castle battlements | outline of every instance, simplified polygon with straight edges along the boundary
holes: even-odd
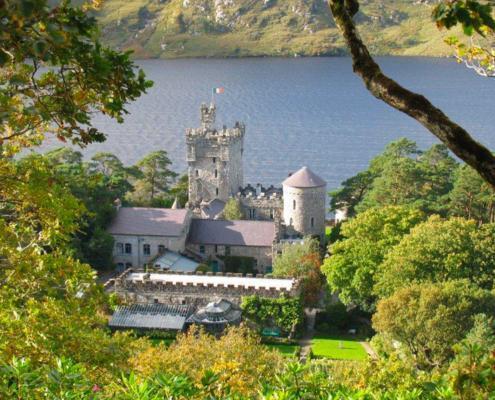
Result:
[[[300,288],[298,280],[291,278],[271,278],[260,275],[246,275],[230,273],[210,273],[204,274],[198,273],[154,272],[135,271],[129,269],[115,279],[115,283],[112,289],[124,297],[128,297],[135,301],[142,302],[150,302],[154,298],[172,304],[176,303],[187,304],[206,303],[217,297],[226,298],[239,305],[242,297],[257,294],[261,296],[276,298],[283,295],[290,297],[298,296]]]

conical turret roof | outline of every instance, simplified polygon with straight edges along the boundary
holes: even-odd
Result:
[[[306,188],[326,186],[326,182],[307,167],[305,166],[287,178],[283,183],[284,186],[299,188]]]

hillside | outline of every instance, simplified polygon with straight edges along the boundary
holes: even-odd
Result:
[[[326,1],[322,0],[106,0],[98,14],[104,41],[120,49],[134,49],[138,58],[157,57],[164,58],[187,57],[295,56],[341,55],[345,53],[345,47],[333,20]],[[442,41],[448,32],[438,32],[430,17],[432,0],[361,0],[361,12],[356,16],[363,37],[375,54],[440,56],[449,54],[449,49]]]

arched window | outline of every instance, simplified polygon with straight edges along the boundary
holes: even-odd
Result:
[[[311,217],[311,226],[313,229],[314,225],[314,217]]]
[[[296,208],[296,200],[293,200],[293,210],[297,209]]]

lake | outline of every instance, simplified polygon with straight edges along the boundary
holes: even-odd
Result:
[[[185,152],[185,128],[199,126],[199,107],[202,102],[210,102],[212,87],[225,87],[225,93],[216,97],[218,126],[226,125],[231,126],[238,120],[246,124],[244,161],[245,183],[280,184],[288,173],[306,165],[327,180],[329,189],[338,187],[340,182],[366,167],[371,158],[381,152],[387,143],[400,137],[406,137],[416,141],[422,149],[438,141],[431,134],[409,117],[389,107],[369,94],[360,79],[352,73],[351,60],[347,58],[309,58],[279,59],[248,59],[146,60],[137,62],[155,84],[147,94],[128,107],[129,114],[122,125],[99,116],[94,123],[109,136],[105,143],[91,145],[83,151],[86,156],[102,151],[114,152],[126,165],[134,163],[151,151],[163,149],[169,153],[176,171],[186,171]],[[423,94],[487,146],[495,149],[495,80],[480,77],[449,59],[386,57],[378,59],[385,72],[407,87]],[[52,148],[56,144],[49,142],[44,148]]]

